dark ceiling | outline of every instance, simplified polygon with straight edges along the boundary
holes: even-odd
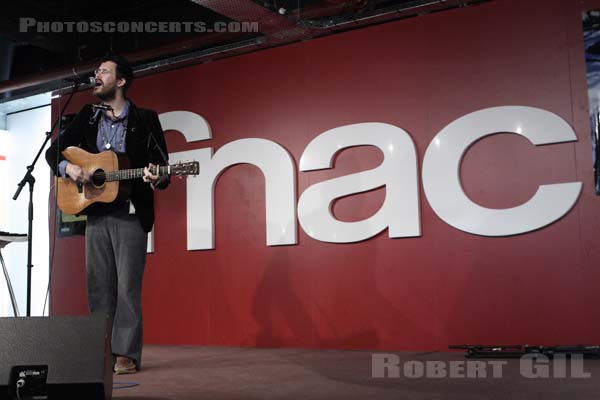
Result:
[[[0,19],[0,102],[60,88],[65,85],[64,79],[76,73],[83,75],[90,74],[98,59],[112,51],[126,56],[132,63],[137,74],[151,73],[184,65],[198,63],[362,27],[368,25],[476,4],[489,0],[234,0],[118,0],[91,1],[71,0],[15,0],[4,5]]]

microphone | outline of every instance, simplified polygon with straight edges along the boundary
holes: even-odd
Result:
[[[88,84],[95,85],[96,82],[95,77],[91,76],[87,77],[85,76],[73,75],[75,76],[65,78],[65,80],[76,84]]]

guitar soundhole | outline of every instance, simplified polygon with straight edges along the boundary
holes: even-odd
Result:
[[[97,187],[99,187],[103,186],[106,181],[106,175],[104,171],[105,170],[99,169],[93,173],[91,180],[93,185]]]

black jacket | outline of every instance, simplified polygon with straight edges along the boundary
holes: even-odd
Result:
[[[150,134],[150,131],[164,152],[169,157],[164,136],[157,114],[153,111],[137,107],[130,102],[125,143],[127,155],[130,163],[129,168],[139,168],[147,166],[150,162],[156,165],[166,165]],[[98,125],[102,115],[96,115],[90,104],[84,106],[69,126],[60,136],[59,140],[55,140],[45,154],[46,159],[55,175],[59,174],[58,163],[65,159],[60,152],[70,146],[77,146],[90,153],[99,153],[97,146]],[[136,214],[146,232],[151,231],[154,221],[153,191],[149,184],[144,182],[140,179],[132,180],[132,189],[129,197],[136,210]],[[90,215],[104,215],[114,210],[114,205],[102,203],[94,203],[82,213]],[[160,188],[165,188],[168,184],[168,179]]]

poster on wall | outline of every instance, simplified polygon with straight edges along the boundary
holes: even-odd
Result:
[[[583,25],[585,52],[586,68],[591,130],[593,163],[594,167],[595,189],[596,194],[600,196],[600,92],[600,10],[592,10],[583,13]]]

